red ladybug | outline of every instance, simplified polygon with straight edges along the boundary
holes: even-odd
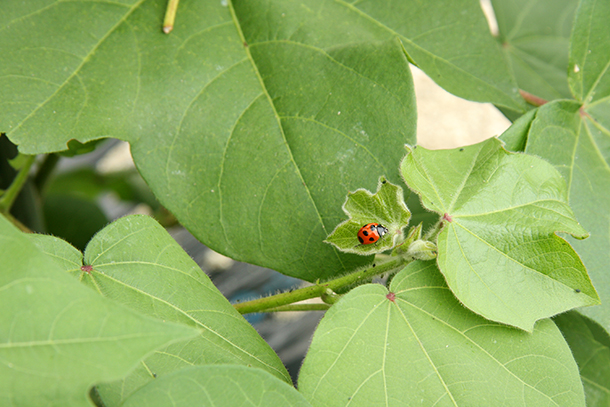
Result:
[[[377,223],[370,223],[363,226],[358,232],[358,239],[360,243],[364,245],[376,243],[380,239],[387,233],[388,233],[388,229],[381,225]]]

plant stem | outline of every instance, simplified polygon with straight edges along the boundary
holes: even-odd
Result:
[[[169,0],[166,10],[166,12],[163,24],[163,32],[168,35],[173,29],[179,0]]]
[[[410,261],[411,260],[401,257],[396,257],[379,265],[373,264],[372,267],[349,274],[342,277],[292,291],[233,305],[236,310],[242,314],[257,312],[261,312],[297,302],[307,299],[319,297],[328,293],[327,290],[335,291],[340,288],[345,287],[374,276],[382,274],[395,269]]]
[[[440,221],[435,224],[434,228],[430,230],[425,234],[423,239],[429,241],[436,243],[436,239],[438,235],[442,229],[444,222]]]
[[[262,312],[272,312],[293,311],[316,311],[314,310],[324,311],[329,309],[331,305],[325,304],[289,304],[281,306],[267,309],[260,311]]]
[[[29,172],[31,167],[35,161],[36,155],[30,155],[25,157],[26,158],[24,163],[22,167],[7,190],[4,192],[0,198],[0,213],[4,214],[8,214],[14,202],[22,188],[28,178]]]

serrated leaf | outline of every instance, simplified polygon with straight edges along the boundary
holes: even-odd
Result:
[[[442,215],[444,226],[438,237],[438,263],[454,295],[471,310],[489,319],[531,331],[536,321],[576,307],[599,304],[599,298],[579,257],[565,240],[557,236],[554,232],[565,232],[581,238],[588,234],[576,220],[567,202],[565,181],[552,165],[534,156],[507,153],[498,139],[490,139],[461,149],[431,151],[419,147],[406,156],[401,165],[401,171],[408,186],[420,195],[424,206]]]
[[[103,295],[140,312],[165,321],[174,321],[200,328],[202,332],[198,337],[186,342],[175,343],[152,354],[131,374],[123,380],[97,387],[107,407],[119,405],[130,393],[154,379],[154,375],[165,374],[188,366],[206,364],[239,364],[257,367],[267,371],[285,381],[291,382],[290,377],[278,356],[243,317],[236,311],[200,268],[163,228],[150,217],[135,215],[121,218],[99,232],[89,244],[85,252],[84,264],[91,267],[87,272],[66,262],[67,270]],[[74,258],[69,249],[57,247],[57,241],[51,241],[52,237],[38,237],[48,240],[47,252],[56,258]]]
[[[339,224],[326,240],[341,251],[363,255],[379,253],[392,248],[404,239],[402,229],[408,225],[410,217],[410,213],[404,202],[402,188],[387,181],[385,177],[381,177],[375,195],[363,188],[349,193],[345,202],[342,207],[343,211],[348,215],[349,219]],[[378,223],[388,230],[387,234],[373,244],[361,244],[358,240],[358,232],[365,225],[371,223]]]
[[[172,341],[188,339],[196,335],[198,330],[182,325],[158,321],[127,309],[99,296],[62,272],[59,266],[33,244],[4,218],[0,215],[0,310],[0,406],[91,406],[86,395],[91,385],[97,382],[115,380],[127,374],[139,360],[152,351]]]
[[[493,7],[498,24],[499,32],[499,38],[502,43],[502,48],[507,57],[520,89],[547,100],[570,97],[570,91],[567,84],[567,73],[569,49],[569,40],[574,16],[579,0],[540,0],[536,1],[522,0],[503,1],[499,0],[492,0]]]
[[[610,32],[607,28],[607,23],[610,19],[610,3],[604,0],[582,0],[576,14],[573,31],[570,40],[570,51],[568,75],[568,83],[573,94],[576,99],[588,105],[608,98],[610,91]]]
[[[585,406],[585,401],[577,366],[561,334],[552,321],[547,319],[539,322],[531,334],[485,320],[461,306],[448,289],[434,262],[413,262],[393,278],[389,290],[380,285],[365,285],[352,290],[328,311],[315,333],[299,377],[299,389],[314,406],[447,406]]]
[[[583,384],[588,407],[608,406],[610,402],[610,336],[599,324],[575,311],[571,311],[555,317],[554,320],[569,345],[578,365]]]
[[[546,159],[560,172],[567,181],[569,203],[582,224],[591,234],[590,238],[583,241],[568,238],[570,243],[581,257],[601,298],[602,305],[579,310],[584,314],[598,322],[606,329],[610,329],[610,276],[607,271],[610,260],[610,191],[610,155],[609,151],[610,119],[610,104],[607,97],[603,101],[597,102],[584,111],[578,102],[562,101],[553,102],[540,107],[527,135],[526,153],[534,154]]]
[[[122,407],[156,406],[161,407],[169,406],[178,407],[207,406],[219,406],[268,407],[272,406],[293,407],[307,407],[311,406],[297,390],[293,387],[262,370],[243,366],[235,366],[220,365],[216,366],[201,366],[182,369],[176,372],[160,377],[138,390],[126,400]]]

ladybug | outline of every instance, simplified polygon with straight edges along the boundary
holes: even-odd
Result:
[[[357,235],[360,243],[364,245],[369,244],[375,243],[383,237],[387,232],[388,234],[388,229],[381,225],[377,223],[370,223],[365,225],[359,230]]]

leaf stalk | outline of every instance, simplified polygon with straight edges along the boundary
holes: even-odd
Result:
[[[8,214],[15,200],[19,194],[25,183],[28,178],[29,172],[35,160],[36,155],[27,155],[21,168],[8,189],[6,189],[0,198],[0,213],[4,214]]]
[[[242,314],[261,312],[269,312],[273,309],[277,309],[286,305],[312,298],[328,296],[328,289],[334,292],[341,288],[346,287],[375,276],[383,274],[398,268],[411,261],[412,259],[400,256],[379,264],[374,263],[371,267],[322,283],[317,283],[314,285],[275,295],[241,303],[233,304],[234,308]]]

